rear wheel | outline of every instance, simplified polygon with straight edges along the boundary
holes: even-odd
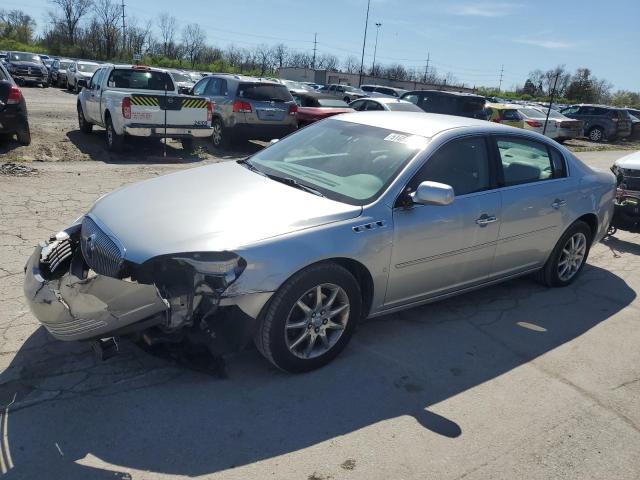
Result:
[[[604,132],[602,128],[598,127],[594,127],[589,130],[588,137],[591,141],[598,142],[600,142],[604,140]]]
[[[124,143],[124,136],[117,134],[113,126],[112,120],[110,117],[107,118],[106,133],[107,146],[109,150],[116,153],[120,153],[123,149]]]
[[[212,143],[215,148],[222,148],[227,147],[230,143],[230,135],[228,131],[224,127],[222,121],[217,117],[212,124]]]
[[[93,124],[87,122],[82,109],[81,105],[78,103],[77,107],[78,117],[79,129],[80,127],[81,132],[88,134],[92,133],[93,128]]]
[[[537,275],[540,282],[550,287],[562,287],[571,284],[577,277],[581,271],[587,259],[591,245],[592,233],[590,228],[585,222],[578,220],[570,226],[559,240],[542,270]]]
[[[320,367],[330,362],[344,349],[352,335],[362,310],[362,301],[359,285],[351,273],[337,264],[327,263],[312,266],[298,273],[284,283],[274,295],[261,317],[255,340],[257,348],[268,360],[280,369],[293,373],[309,371]]]
[[[23,126],[17,133],[17,139],[20,144],[26,146],[30,144],[31,143],[31,139],[30,128],[28,122],[25,122]]]

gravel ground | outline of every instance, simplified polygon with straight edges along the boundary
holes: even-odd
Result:
[[[343,355],[326,368],[304,375],[288,375],[274,370],[252,349],[228,358],[226,379],[195,372],[123,342],[120,354],[106,362],[96,361],[88,344],[56,342],[39,326],[22,299],[23,266],[35,244],[82,214],[100,195],[128,183],[195,165],[173,156],[163,163],[119,161],[29,163],[28,169],[4,166],[0,175],[0,375],[0,472],[10,479],[175,479],[190,478],[326,480],[333,479],[630,479],[640,479],[640,302],[639,298],[640,236],[621,233],[594,247],[586,269],[578,281],[566,289],[546,289],[526,278],[364,323]],[[588,163],[604,168],[624,152],[602,154],[581,154]],[[64,129],[64,119],[53,120],[45,128]],[[65,150],[64,142],[48,146],[58,156]],[[48,147],[35,141],[31,152]],[[49,89],[52,97],[69,94]],[[219,161],[214,156],[199,163]]]

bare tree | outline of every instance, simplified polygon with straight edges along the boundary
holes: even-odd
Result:
[[[351,55],[344,60],[343,65],[343,70],[347,73],[359,73],[360,63],[356,56]]]
[[[326,70],[331,70],[333,71],[338,69],[339,63],[339,59],[335,55],[324,53],[318,57],[316,61],[318,68]]]
[[[149,50],[152,41],[151,36],[152,25],[149,20],[143,27],[138,26],[136,18],[130,18],[126,30],[126,55],[131,56],[135,53],[144,53]]]
[[[272,48],[271,56],[275,64],[278,68],[282,68],[286,65],[289,58],[289,51],[286,45],[282,43],[279,43]]]
[[[89,12],[92,5],[92,0],[50,0],[50,2],[61,10],[59,18],[54,12],[54,22],[61,24],[65,30],[66,35],[69,41],[73,45],[75,45],[79,21]]]
[[[197,24],[193,23],[188,25],[184,28],[182,38],[186,56],[190,63],[192,68],[194,67],[205,46],[206,35],[203,29]]]
[[[121,13],[120,6],[112,0],[97,0],[94,6],[95,18],[99,26],[102,36],[102,49],[103,58],[110,59],[114,57],[116,53],[116,48],[119,42],[120,33],[119,22]]]
[[[158,25],[160,32],[162,47],[162,55],[168,58],[174,58],[175,50],[175,41],[174,37],[177,26],[176,18],[165,12],[158,17]]]
[[[264,76],[267,72],[271,71],[271,49],[265,44],[261,44],[256,47],[254,51],[254,57],[258,67],[260,71],[260,76]]]

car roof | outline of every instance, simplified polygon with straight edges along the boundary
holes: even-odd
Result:
[[[74,62],[78,64],[95,65],[100,65],[99,63],[90,61],[78,60],[80,61]]]
[[[526,106],[517,104],[494,103],[489,103],[486,107],[493,108],[498,110],[515,109],[523,108]]]
[[[414,94],[429,93],[434,94],[447,95],[467,97],[485,98],[481,95],[472,93],[464,92],[447,91],[441,90],[430,90],[426,89],[424,90],[412,90],[405,93],[405,95],[410,94]]]
[[[427,137],[432,137],[446,130],[467,127],[482,127],[487,130],[513,132],[514,128],[494,123],[465,117],[419,112],[377,111],[364,111],[337,116],[332,118],[344,121],[388,129],[388,130]]]
[[[219,77],[223,77],[229,79],[237,80],[238,82],[247,83],[266,83],[276,85],[283,85],[281,82],[271,79],[263,77],[256,77],[244,75],[235,74],[231,73],[215,73],[209,76]]]
[[[403,100],[396,97],[368,97],[363,99],[359,99],[359,100],[368,101],[372,101],[380,103],[388,104],[397,103],[408,103],[413,104],[413,103],[406,100]]]

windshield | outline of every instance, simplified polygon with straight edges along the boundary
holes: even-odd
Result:
[[[77,66],[77,70],[81,72],[90,73],[92,73],[96,71],[99,67],[99,65],[89,64],[78,64]]]
[[[185,74],[177,72],[171,72],[171,74],[176,82],[184,82],[193,83],[191,77]]]
[[[373,201],[388,187],[400,171],[428,142],[427,138],[381,128],[344,121],[330,119],[312,125],[280,141],[251,157],[250,162],[255,168],[267,174],[292,179],[301,184],[309,186],[331,199],[355,205],[364,205]]]
[[[173,91],[175,88],[171,79],[170,75],[164,72],[127,69],[114,69],[109,77],[108,86],[112,88],[142,89],[164,91],[164,90]]]
[[[285,85],[278,84],[258,83],[245,83],[238,86],[238,97],[258,101],[270,101],[283,102],[292,101],[292,97]]]
[[[546,112],[543,113],[542,111],[537,109],[531,108],[521,108],[523,109],[519,109],[519,112],[523,114],[525,116],[529,118],[545,118],[546,116]],[[550,117],[551,119],[551,115],[550,113]]]
[[[320,107],[327,107],[344,108],[348,108],[348,104],[342,100],[338,99],[328,99],[322,98],[317,100]]]
[[[69,66],[74,62],[60,62],[59,70],[60,69],[65,70],[69,68]]]
[[[300,90],[311,91],[312,89],[311,87],[305,84],[299,82],[287,80],[283,80],[283,83],[290,89],[295,89]]]
[[[344,86],[345,91],[355,93],[359,93],[363,94],[366,93],[361,90],[361,89],[350,86]]]
[[[416,105],[412,103],[408,102],[398,102],[396,103],[390,103],[386,104],[390,111],[394,111],[417,112],[423,112],[423,110]]]
[[[21,61],[41,63],[41,59],[38,55],[30,53],[12,52],[8,56],[10,61]]]

